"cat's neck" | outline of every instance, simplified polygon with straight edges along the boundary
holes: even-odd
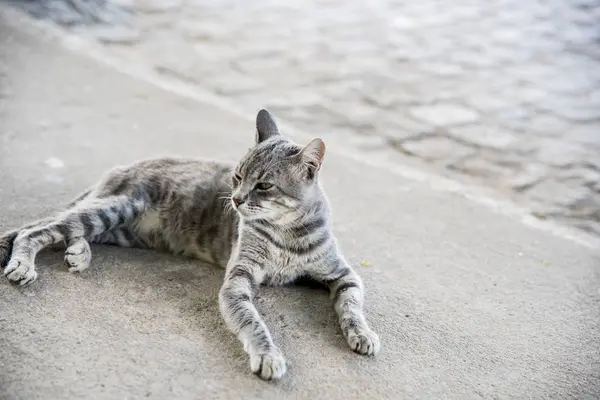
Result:
[[[256,224],[266,226],[275,231],[279,231],[283,234],[290,231],[290,229],[297,229],[298,227],[312,223],[317,220],[323,220],[323,226],[330,226],[331,212],[328,200],[323,194],[309,203],[292,212],[283,215],[276,219],[250,219],[240,216],[240,226],[243,230],[243,226],[247,224],[251,225]]]

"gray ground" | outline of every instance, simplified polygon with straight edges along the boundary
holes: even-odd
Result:
[[[306,288],[265,289],[256,302],[290,363],[289,375],[279,384],[262,382],[250,374],[243,350],[222,324],[215,299],[223,272],[197,262],[145,251],[97,247],[91,269],[80,275],[68,274],[59,254],[45,254],[38,259],[39,280],[23,289],[0,283],[0,399],[219,398],[457,398],[592,398],[600,396],[600,252],[531,227],[460,196],[345,157],[343,148],[331,145],[324,168],[324,183],[335,210],[335,227],[348,258],[365,280],[367,317],[382,339],[383,350],[377,359],[365,359],[351,352],[340,335],[326,293]],[[176,154],[233,159],[243,154],[253,139],[252,123],[213,106],[177,96],[108,69],[25,31],[23,23],[8,23],[0,14],[0,229],[7,229],[52,211],[95,180],[108,167],[151,155]]]

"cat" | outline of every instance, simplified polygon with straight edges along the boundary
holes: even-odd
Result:
[[[324,141],[316,138],[303,148],[281,135],[272,114],[263,109],[257,113],[255,144],[235,167],[218,162],[178,158],[164,158],[140,161],[128,166],[114,168],[103,176],[98,184],[84,192],[59,214],[8,232],[0,237],[0,263],[8,280],[23,286],[37,278],[34,262],[37,253],[43,248],[62,243],[66,246],[65,262],[71,272],[81,272],[89,266],[91,258],[90,243],[155,249],[198,258],[225,267],[225,277],[219,293],[219,308],[227,326],[242,343],[249,357],[251,371],[265,380],[280,379],[287,371],[286,361],[253,303],[253,297],[260,285],[283,285],[305,277],[328,286],[344,337],[353,351],[365,355],[375,355],[380,349],[380,340],[367,324],[363,312],[363,282],[343,257],[332,231],[332,220],[329,202],[319,183],[319,173],[325,154]]]

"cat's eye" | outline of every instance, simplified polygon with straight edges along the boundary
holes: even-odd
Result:
[[[255,188],[259,190],[268,190],[274,186],[273,184],[265,182],[260,182],[256,184]]]
[[[238,183],[241,182],[242,179],[240,175],[236,173],[235,173],[233,177],[233,179],[234,183]]]

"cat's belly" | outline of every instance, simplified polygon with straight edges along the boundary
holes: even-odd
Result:
[[[207,262],[218,264],[218,261],[211,250],[197,245],[193,237],[181,234],[180,232],[174,232],[164,222],[161,218],[159,211],[152,209],[145,212],[139,219],[132,224],[131,229],[138,238],[150,248],[157,250],[166,251],[174,254],[197,259]]]
[[[181,249],[179,253],[184,256],[196,259],[213,264],[219,265],[219,261],[213,252],[212,252],[207,249],[203,248],[199,248],[196,246],[189,246]]]
[[[161,221],[159,211],[152,209],[148,210],[141,215],[139,219],[132,224],[133,230],[136,234],[143,238],[144,237],[148,237],[161,229]]]

